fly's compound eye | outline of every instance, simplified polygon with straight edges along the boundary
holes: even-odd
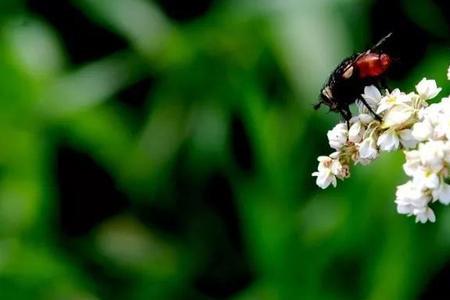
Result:
[[[333,94],[331,88],[328,86],[322,90],[322,103],[326,105],[330,108],[331,111],[337,111],[338,105],[333,96]]]
[[[333,97],[330,87],[326,86],[328,87],[325,87],[322,91],[322,95],[326,97],[324,98],[327,98],[328,101],[327,102],[331,100]]]

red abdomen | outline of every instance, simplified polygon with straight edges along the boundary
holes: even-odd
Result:
[[[392,62],[390,58],[387,54],[369,53],[364,55],[355,62],[355,64],[359,72],[358,73],[360,78],[377,77],[381,75],[386,72]]]

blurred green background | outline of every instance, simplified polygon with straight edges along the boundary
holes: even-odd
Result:
[[[0,0],[0,299],[92,300],[97,299],[232,299],[236,300],[333,299],[434,299],[441,293],[450,293],[450,209],[436,205],[437,223],[421,225],[395,212],[395,186],[404,182],[401,153],[384,155],[369,167],[355,166],[351,177],[335,189],[319,190],[310,174],[316,169],[316,156],[330,153],[325,133],[339,120],[339,116],[311,109],[320,88],[333,68],[345,57],[368,46],[388,32],[398,33],[391,50],[400,61],[389,84],[410,91],[422,77],[435,78],[447,94],[449,90],[445,77],[450,60],[449,10],[445,1],[267,0],[198,0],[194,1],[106,0]]]

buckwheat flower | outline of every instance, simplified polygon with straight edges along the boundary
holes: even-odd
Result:
[[[341,171],[342,166],[339,161],[338,158],[339,153],[335,152],[329,156],[319,156],[318,159],[319,163],[318,168],[319,171],[326,170],[330,170],[331,174],[336,175],[338,175]]]
[[[337,160],[333,160],[330,167],[331,173],[336,176],[341,176],[343,167],[339,161]]]
[[[385,111],[390,109],[395,106],[401,104],[410,103],[411,101],[410,97],[401,92],[399,89],[396,89],[389,93],[380,100],[379,105],[376,112],[379,114]]]
[[[415,216],[416,214],[416,222],[425,223],[428,221],[434,223],[436,219],[433,210],[429,207],[424,207],[420,208],[416,208],[414,211]]]
[[[361,113],[358,117],[359,121],[364,125],[367,125],[371,123],[374,119],[374,117],[370,114],[365,113]]]
[[[375,111],[377,109],[378,105],[382,98],[382,96],[380,92],[374,85],[369,85],[371,86],[366,86],[364,89],[364,93],[361,95],[365,100],[370,107]],[[369,113],[368,109],[362,102],[358,101],[357,103],[358,105],[359,111],[363,113]]]
[[[323,189],[325,189],[331,184],[335,187],[337,183],[336,179],[337,178],[333,176],[330,171],[327,171],[323,170],[325,171],[316,172],[312,173],[312,176],[317,176],[316,181],[316,185]]]
[[[414,206],[411,204],[407,202],[395,201],[397,205],[397,212],[400,214],[404,214],[410,216],[413,214]]]
[[[357,143],[361,142],[362,139],[365,131],[365,128],[361,122],[359,120],[352,124],[348,132],[348,139],[350,142]]]
[[[424,141],[428,139],[432,136],[433,132],[433,127],[428,120],[424,120],[423,122],[419,122],[413,125],[412,131],[411,133],[413,137],[419,141]]]
[[[335,187],[336,187],[337,183],[336,177],[331,173],[331,170],[323,170],[321,171],[320,171],[312,173],[312,176],[317,176],[316,183],[320,188],[325,189],[331,184]]]
[[[395,204],[397,204],[397,209],[398,213],[402,214],[411,215],[419,213],[426,207],[431,199],[431,196],[427,193],[420,187],[419,187],[411,181],[404,184],[397,187]]]
[[[331,172],[331,166],[333,162],[333,158],[332,158],[329,156],[320,156],[316,159],[319,161],[318,169],[319,171],[327,169],[330,169]]]
[[[389,129],[380,135],[377,141],[377,145],[379,146],[380,150],[389,152],[398,149],[400,142],[399,138],[395,130]]]
[[[337,184],[336,175],[342,171],[342,167],[339,161],[335,160],[330,157],[326,156],[321,156],[318,158],[319,164],[317,172],[312,173],[312,176],[317,176],[316,184],[323,189],[327,188],[331,183],[335,188]]]
[[[336,149],[334,150],[339,150],[344,146],[347,141],[348,134],[347,125],[348,124],[342,123],[338,123],[332,130],[328,131],[327,135],[329,142],[330,147]]]
[[[438,124],[443,110],[442,103],[435,103],[419,111],[418,114],[419,119],[422,120],[427,119],[433,126]]]
[[[316,184],[322,188],[326,188],[331,185],[336,186],[338,179],[343,179],[350,176],[350,164],[357,164],[367,165],[377,158],[381,152],[388,152],[400,149],[404,151],[405,159],[403,169],[409,180],[404,184],[398,186],[395,195],[395,201],[398,213],[415,217],[417,223],[435,222],[436,217],[431,206],[438,202],[446,205],[450,204],[450,168],[450,97],[443,98],[440,102],[428,105],[427,100],[434,98],[442,89],[436,85],[436,81],[423,78],[416,86],[416,92],[405,93],[396,88],[393,92],[379,90],[374,86],[366,86],[361,96],[375,112],[380,116],[381,120],[377,118],[364,106],[358,102],[359,114],[350,119],[347,123],[340,123],[327,133],[330,146],[337,151],[327,156],[319,157],[318,170],[312,174],[316,177]],[[450,81],[450,67],[448,73]]]
[[[412,130],[410,129],[404,129],[397,132],[400,140],[400,144],[401,144],[403,148],[408,149],[415,148],[418,143],[417,139],[412,135]]]
[[[386,112],[386,113],[383,120],[382,127],[383,128],[396,127],[400,127],[404,125],[406,123],[413,117],[415,113],[415,109],[411,106],[403,103],[394,106]]]
[[[403,169],[408,176],[412,177],[416,173],[418,169],[421,165],[420,154],[418,150],[413,150],[409,151],[404,151],[405,157],[406,157],[406,161],[403,165]]]
[[[438,123],[437,123],[433,129],[432,134],[430,137],[430,139],[440,139],[447,138],[447,140],[450,136],[450,120],[442,120]]]
[[[445,108],[450,109],[450,108],[448,108],[447,104],[450,104],[450,96],[448,97],[443,97],[440,103],[440,104],[444,106]]]
[[[413,175],[413,183],[422,188],[425,189],[425,188],[430,189],[435,189],[439,187],[440,182],[439,177],[436,172],[432,169],[428,167],[422,166],[420,166]]]
[[[377,157],[378,153],[378,152],[375,139],[373,137],[369,136],[369,137],[363,140],[359,145],[359,156],[363,161],[363,165],[366,161],[364,160],[373,160]]]
[[[427,142],[419,144],[418,150],[419,150],[420,159],[422,164],[430,167],[433,171],[438,172],[443,168],[444,164],[444,160],[446,149],[446,144],[442,141],[437,141],[431,140]]]
[[[424,120],[426,120],[434,125],[433,134],[431,138],[434,139],[444,139],[450,140],[450,102],[446,98],[442,98],[444,99],[438,104],[434,104],[428,108],[434,108],[432,113],[427,110],[425,114]]]
[[[432,191],[432,195],[434,200],[439,200],[439,202],[445,205],[448,205],[450,202],[450,185],[444,182],[441,182],[438,189],[436,189]]]
[[[435,97],[442,89],[443,88],[438,88],[436,83],[435,80],[429,80],[425,78],[423,78],[416,86],[416,90],[420,97],[420,98],[425,99],[431,99]]]

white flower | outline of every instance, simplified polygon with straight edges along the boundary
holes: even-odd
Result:
[[[365,131],[365,129],[361,122],[360,121],[356,121],[350,128],[348,134],[348,138],[350,142],[357,143],[361,141]]]
[[[397,134],[394,130],[388,130],[379,136],[377,143],[381,150],[391,152],[389,151],[397,150],[399,146],[399,138]]]
[[[416,186],[412,181],[408,181],[408,182],[404,184],[397,187],[396,198],[395,202],[397,205],[397,212],[401,214],[412,215],[416,215],[416,222],[424,223],[428,221],[435,222],[435,216],[433,211],[428,206],[428,204],[431,199],[429,195],[423,190]]]
[[[448,140],[444,142],[444,160],[446,164],[447,168],[447,171],[449,171],[450,161],[450,140],[449,142]],[[449,172],[446,172],[445,175],[448,175]]]
[[[442,118],[442,119],[436,126],[433,131],[433,135],[432,138],[437,139],[441,139],[445,136],[448,140],[450,137],[450,119],[444,118]]]
[[[337,160],[333,160],[330,167],[331,173],[336,176],[340,176],[342,172],[342,167],[341,163]]]
[[[358,116],[360,121],[363,125],[367,125],[374,120],[374,117],[370,114],[363,113]]]
[[[445,108],[449,109],[448,104],[450,104],[450,96],[448,97],[443,97],[440,103],[439,104]]]
[[[397,211],[401,214],[407,214],[409,215],[414,214],[415,209],[420,208],[426,206],[431,199],[429,195],[424,192],[424,190],[419,187],[411,181],[404,184],[397,187],[395,204],[397,204]]]
[[[338,151],[334,151],[336,152],[331,153],[328,157],[334,159],[338,159],[340,155],[340,152]],[[327,156],[321,156],[326,158],[327,158]]]
[[[433,132],[433,128],[431,124],[426,120],[422,121],[424,122],[419,122],[413,125],[412,132],[413,137],[419,141],[424,141],[428,139],[432,136]]]
[[[443,88],[438,88],[436,83],[435,80],[428,80],[424,77],[416,86],[417,93],[419,94],[420,98],[425,99],[431,99],[435,97],[442,89]]]
[[[450,99],[444,97],[440,103],[433,104],[426,108],[419,111],[418,115],[422,120],[422,122],[415,125],[415,127],[418,127],[417,137],[422,140],[433,139],[450,139]]]
[[[450,65],[447,71],[447,76],[448,80],[450,80]]]
[[[418,116],[420,120],[424,120],[427,119],[433,126],[437,124],[442,112],[442,105],[439,103],[434,103],[427,107],[418,111]]]
[[[410,99],[411,106],[417,109],[420,109],[428,106],[428,103],[417,94],[414,92],[409,92],[411,93],[407,94],[407,97],[411,98]]]
[[[413,182],[419,187],[431,189],[435,189],[439,187],[439,177],[432,169],[427,167],[421,166],[416,171],[413,175]]]
[[[314,172],[313,171],[312,176],[317,176],[316,183],[320,188],[325,189],[331,184],[335,187],[336,187],[337,183],[336,177],[331,173],[331,170],[321,170],[323,171]]]
[[[375,111],[378,105],[382,98],[382,96],[380,92],[374,85],[369,85],[371,86],[366,86],[364,89],[364,93],[361,95],[370,107]],[[358,101],[358,103],[359,111],[363,113],[368,113],[369,111],[368,109],[362,102]]]
[[[393,107],[400,104],[407,104],[411,102],[411,98],[403,93],[398,89],[395,89],[395,90],[385,96],[381,99],[378,107],[376,113],[381,113],[392,108]]]
[[[429,221],[435,223],[435,215],[430,205],[439,202],[446,205],[450,205],[450,184],[447,183],[450,178],[450,97],[443,98],[439,103],[429,105],[426,101],[437,96],[442,89],[437,86],[435,81],[424,78],[416,85],[416,92],[405,93],[396,88],[392,92],[379,90],[374,86],[366,86],[361,96],[370,108],[382,118],[380,122],[366,107],[357,101],[360,113],[346,122],[338,124],[331,130],[327,134],[330,146],[338,151],[326,156],[319,157],[318,170],[311,175],[316,177],[316,184],[324,189],[331,185],[336,186],[337,180],[349,177],[350,173],[350,163],[366,165],[373,161],[381,151],[394,151],[400,148],[404,150],[406,160],[403,166],[403,171],[410,177],[409,181],[397,187],[395,202],[397,206],[397,212],[410,216],[415,216],[416,222],[425,223]],[[450,67],[447,76],[450,81]]]
[[[336,188],[337,182],[335,175],[340,174],[342,170],[342,167],[339,161],[327,156],[320,156],[318,159],[319,163],[317,172],[312,173],[312,176],[316,176],[316,184],[323,189],[327,188],[331,184]]]
[[[375,138],[369,137],[365,139],[359,144],[359,157],[364,160],[372,160],[376,158],[378,153],[376,146]]]
[[[404,202],[396,201],[397,207],[397,212],[400,214],[405,214],[409,216],[413,214],[414,207],[412,204]]]
[[[415,148],[418,142],[414,137],[412,134],[412,130],[408,129],[404,129],[397,132],[399,136],[401,145],[406,149]]]
[[[331,166],[333,162],[333,158],[329,156],[320,156],[316,159],[319,161],[318,169],[319,171],[327,169],[331,169]]]
[[[434,172],[438,172],[442,169],[444,162],[444,158],[446,150],[446,144],[442,141],[435,141],[431,140],[425,143],[421,143],[418,148],[421,162],[422,164],[431,168]]]
[[[328,131],[327,135],[329,142],[330,147],[335,148],[333,149],[339,150],[346,144],[348,135],[347,126],[347,124],[343,123],[338,123],[332,130]]]
[[[416,222],[425,223],[428,221],[432,222],[433,224],[435,221],[435,215],[433,211],[430,207],[424,207],[419,209],[415,208],[413,213],[416,215]]]
[[[382,126],[384,128],[395,127],[404,125],[407,121],[409,121],[414,114],[415,113],[415,109],[409,105],[405,104],[398,104],[393,107],[389,110],[385,114]]]
[[[450,185],[446,184],[445,182],[441,182],[439,188],[432,191],[433,199],[435,200],[439,200],[439,202],[445,205],[448,205],[450,202]]]
[[[421,164],[420,155],[419,151],[415,150],[411,150],[413,151],[405,151],[406,162],[403,165],[403,169],[408,176],[413,177],[416,172]]]

